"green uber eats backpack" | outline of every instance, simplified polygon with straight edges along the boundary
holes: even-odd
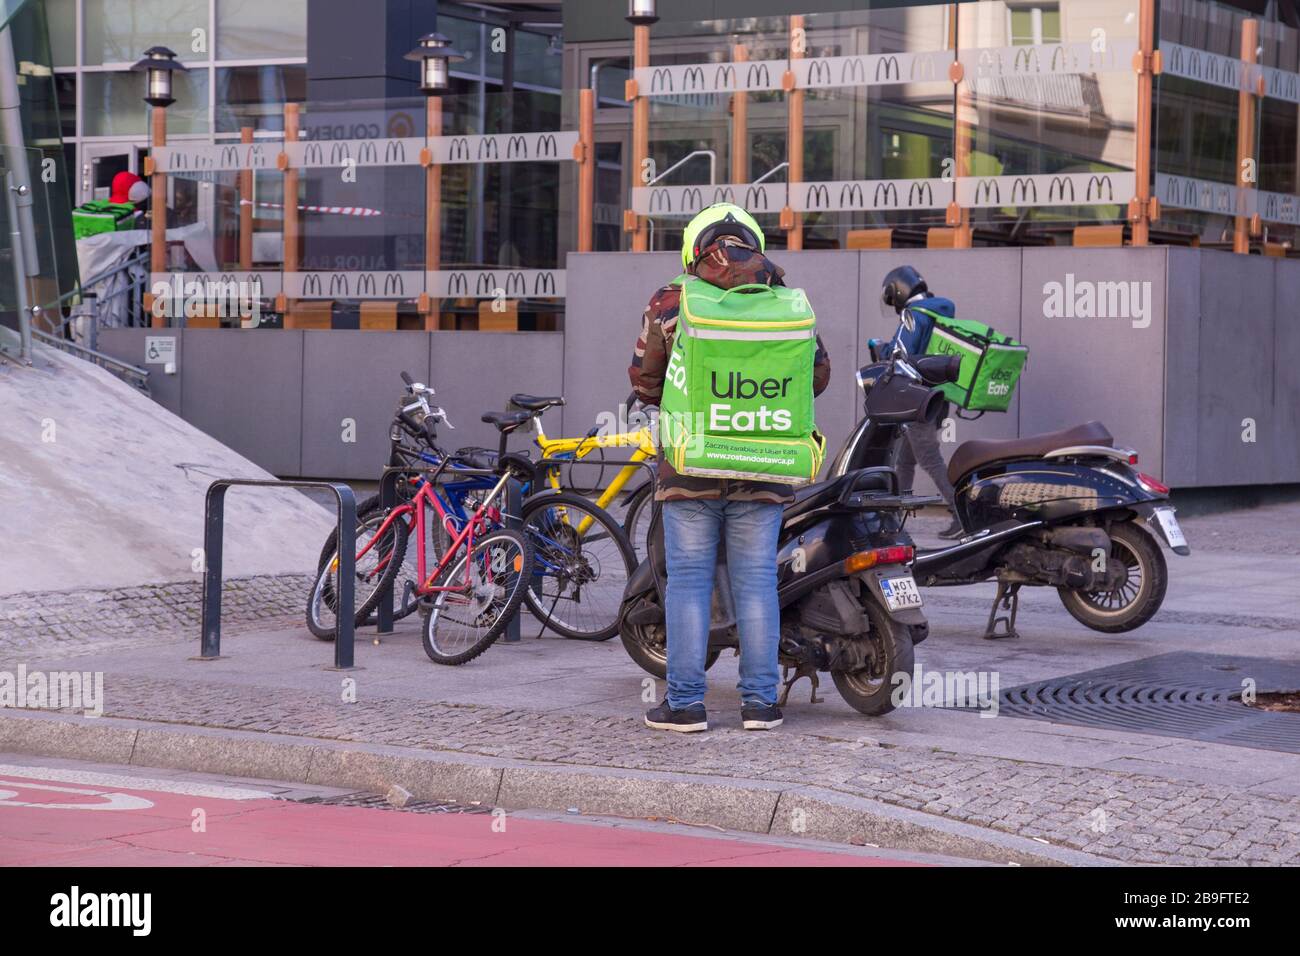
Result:
[[[796,485],[814,481],[823,460],[825,441],[814,425],[812,376],[816,350],[815,316],[802,290],[753,283],[724,290],[687,274],[673,282],[681,287],[678,323],[665,378],[659,422],[660,440],[668,461],[678,473],[691,476],[769,481]]]
[[[926,355],[957,355],[961,357],[960,372],[957,381],[939,386],[947,399],[967,410],[1006,412],[1028,357],[1028,348],[1009,336],[997,333],[990,327],[977,321],[951,318],[928,310],[920,309],[935,322],[925,350]]]
[[[127,231],[135,228],[136,205],[114,203],[109,200],[93,200],[74,208],[72,212],[75,239],[80,239],[106,232]]]

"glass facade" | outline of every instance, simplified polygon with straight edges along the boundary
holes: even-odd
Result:
[[[167,178],[171,225],[208,224],[221,270],[249,262],[239,230],[253,230],[253,269],[276,270],[283,264],[285,205],[297,207],[301,270],[416,271],[433,258],[442,270],[563,270],[566,253],[578,247],[579,167],[563,149],[541,161],[507,161],[489,151],[519,148],[533,134],[577,135],[579,90],[594,90],[592,248],[630,250],[638,222],[650,250],[675,249],[689,214],[708,200],[731,197],[752,208],[777,249],[791,240],[793,221],[803,248],[942,245],[964,229],[973,245],[1069,245],[1082,227],[1108,227],[1111,238],[1131,239],[1138,176],[1148,172],[1159,215],[1151,221],[1151,242],[1230,246],[1245,217],[1254,249],[1286,253],[1294,242],[1300,207],[1300,43],[1295,26],[1215,0],[1155,0],[1155,45],[1164,69],[1155,78],[1150,113],[1142,115],[1136,71],[1143,0],[975,0],[834,12],[817,12],[654,24],[647,69],[633,71],[629,35],[565,43],[556,4],[531,17],[516,7],[439,3],[437,26],[464,55],[440,104],[444,136],[480,154],[439,162],[436,181],[413,159],[425,130],[425,99],[312,103],[308,90],[307,0],[45,0],[58,126],[75,167],[73,202],[101,196],[116,168],[141,169],[148,122],[140,75],[127,69],[148,45],[167,44],[185,64],[167,118],[169,147],[195,147],[191,159],[228,165],[176,170]],[[329,152],[397,149],[388,141],[403,138],[413,151],[405,160],[363,161],[348,179],[346,161],[301,170],[296,198],[283,195],[287,177],[271,161],[252,169],[250,190],[233,163],[201,148],[235,144],[247,129],[273,159],[283,147],[287,104],[301,104],[303,137]],[[562,297],[520,297],[520,328],[550,328],[562,320]],[[648,162],[634,165],[629,80],[648,102]],[[482,303],[473,297],[442,296],[444,327],[474,327]],[[1238,155],[1243,105],[1249,112],[1249,156]],[[1242,46],[1247,22],[1259,33],[1255,51]],[[1152,148],[1139,156],[1139,138],[1149,125]]]

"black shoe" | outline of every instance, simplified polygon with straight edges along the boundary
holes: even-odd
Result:
[[[645,723],[649,728],[687,733],[704,731],[708,730],[706,711],[702,703],[689,706],[681,710],[673,710],[666,699],[662,703],[645,714]]]
[[[774,729],[783,723],[783,715],[780,709],[775,705],[752,704],[742,707],[742,718],[744,729],[749,730],[763,730]]]
[[[939,532],[939,537],[945,539],[956,539],[964,534],[964,530],[959,520],[954,515],[948,527]]]

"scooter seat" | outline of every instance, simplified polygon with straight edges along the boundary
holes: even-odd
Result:
[[[999,461],[1021,458],[1037,458],[1057,449],[1074,445],[1094,445],[1113,446],[1114,439],[1104,425],[1096,420],[1066,429],[1011,439],[991,439],[967,441],[958,447],[950,460],[947,472],[949,480],[955,485],[961,476],[983,465]]]

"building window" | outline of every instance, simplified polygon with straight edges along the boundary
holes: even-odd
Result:
[[[216,57],[221,60],[264,59],[301,57],[306,56],[307,0],[216,0]]]
[[[1060,13],[1059,4],[1039,4],[1030,6],[1010,6],[1007,10],[1010,45],[1034,45],[1060,42]]]

